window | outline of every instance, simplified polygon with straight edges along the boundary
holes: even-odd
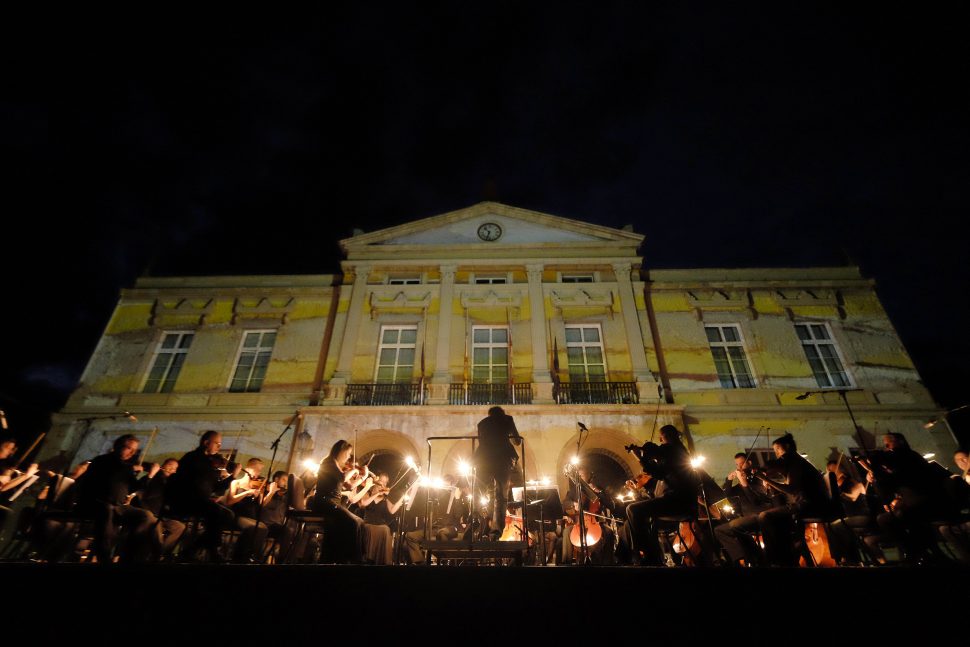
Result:
[[[508,383],[509,341],[509,331],[507,327],[476,327],[472,331],[472,381],[476,383]]]
[[[706,325],[705,330],[714,360],[719,380],[722,388],[754,388],[756,385],[747,361],[739,327],[733,324],[723,325]]]
[[[818,386],[823,388],[851,386],[849,378],[827,324],[796,324],[795,328],[816,380]]]
[[[375,383],[410,383],[414,372],[415,355],[417,331],[417,326],[384,326],[381,330],[381,339],[378,352],[378,362],[375,378]]]
[[[594,283],[594,274],[561,274],[561,283]]]
[[[256,392],[260,391],[270,359],[276,338],[276,331],[247,331],[245,335],[240,353],[229,389],[230,392]]]
[[[422,283],[420,277],[415,277],[411,276],[409,277],[393,277],[389,278],[388,283],[390,285],[413,285]]]
[[[507,277],[501,277],[477,276],[473,279],[475,284],[507,284]]]
[[[157,350],[143,390],[146,393],[168,393],[172,391],[185,359],[186,355],[194,337],[194,333],[188,332],[182,333],[176,332],[174,333],[165,333]]]
[[[583,326],[566,326],[565,331],[570,382],[606,382],[606,371],[600,326],[596,325],[585,325]]]

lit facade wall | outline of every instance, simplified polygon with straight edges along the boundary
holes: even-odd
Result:
[[[557,476],[576,448],[579,421],[591,429],[582,450],[612,457],[632,476],[638,468],[623,446],[648,440],[660,425],[671,423],[683,429],[718,478],[731,469],[733,454],[790,430],[815,464],[857,446],[846,408],[835,392],[795,400],[801,392],[820,389],[794,326],[808,323],[825,324],[850,382],[849,404],[867,434],[901,430],[917,449],[947,455],[954,442],[943,426],[926,432],[920,424],[938,413],[878,300],[873,285],[853,268],[699,270],[642,270],[641,235],[493,203],[483,203],[461,210],[346,239],[341,276],[146,278],[123,294],[77,389],[56,419],[47,453],[79,447],[78,460],[96,454],[118,434],[134,430],[145,440],[158,428],[148,460],[178,455],[194,447],[204,429],[221,429],[225,448],[237,448],[242,456],[270,457],[269,446],[299,409],[302,415],[282,444],[278,462],[289,463],[293,438],[302,438],[291,459],[320,458],[337,438],[356,439],[359,453],[413,454],[426,463],[429,437],[471,435],[490,405],[461,400],[475,381],[473,332],[478,326],[509,329],[509,400],[502,403],[527,439],[527,477]],[[601,340],[603,379],[611,386],[587,403],[571,403],[570,378],[567,328],[594,328]],[[705,326],[727,326],[738,332],[754,388],[724,388]],[[255,392],[230,392],[247,331],[276,332],[263,382]],[[144,393],[162,337],[181,330],[195,335],[170,393]],[[394,366],[396,386],[381,385],[379,352],[383,329],[409,329],[410,364]],[[433,441],[430,470],[434,475],[454,470],[456,460],[471,451],[466,442]],[[485,224],[499,225],[501,236],[484,241],[478,233]],[[138,423],[106,417],[122,409],[138,414]]]

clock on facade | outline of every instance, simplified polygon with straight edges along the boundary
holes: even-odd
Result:
[[[480,225],[477,231],[479,238],[485,241],[496,241],[502,234],[502,229],[497,223],[485,223]]]

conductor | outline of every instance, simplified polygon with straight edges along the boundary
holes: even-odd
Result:
[[[496,406],[489,409],[488,416],[478,423],[478,446],[475,456],[475,462],[479,481],[483,487],[491,489],[491,500],[493,508],[490,536],[491,540],[497,540],[503,531],[509,490],[513,470],[518,459],[518,455],[512,444],[521,445],[521,438],[516,428],[513,418],[505,413],[501,407]]]

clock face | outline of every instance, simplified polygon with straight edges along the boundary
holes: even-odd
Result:
[[[502,229],[498,224],[492,223],[484,223],[479,227],[477,232],[480,239],[484,241],[496,241],[502,234]]]

